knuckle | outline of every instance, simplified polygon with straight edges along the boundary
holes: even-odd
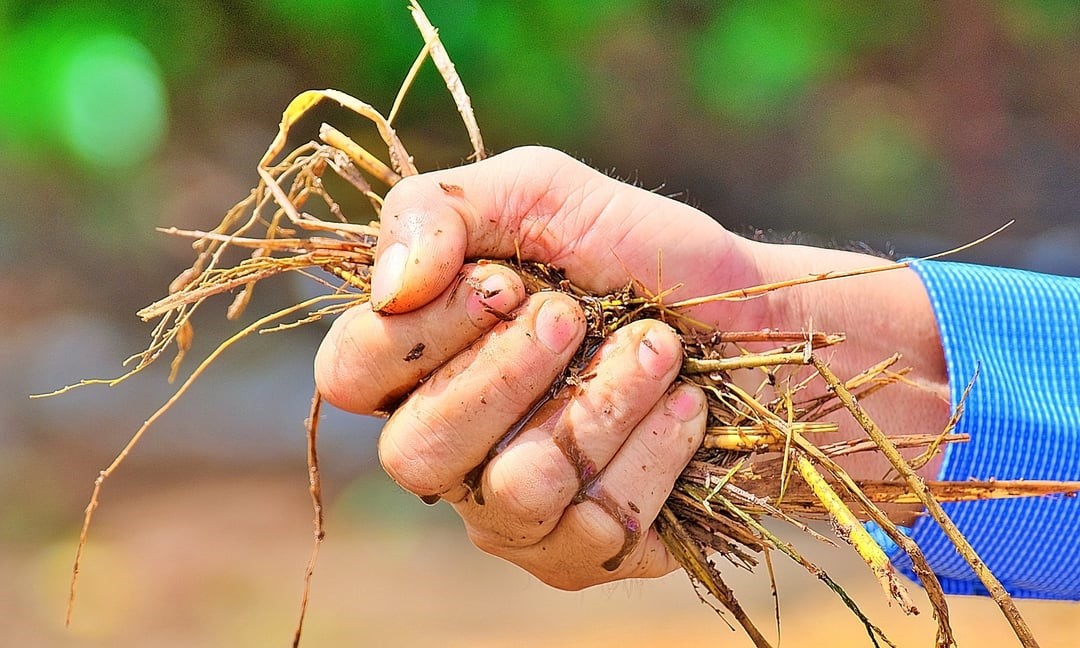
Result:
[[[641,355],[646,355],[648,360],[653,361],[653,354],[667,356],[659,361],[662,366],[670,365],[669,373],[676,371],[681,345],[672,331],[668,341],[644,341],[647,333],[655,328],[667,336],[671,329],[660,322],[639,321],[630,324],[614,333],[601,350],[590,370],[585,388],[575,399],[575,404],[582,410],[575,415],[604,421],[607,427],[618,429],[636,426],[663,395],[668,382],[656,378],[642,367]],[[642,349],[642,343],[648,344],[649,352]]]
[[[505,154],[512,162],[533,167],[540,167],[546,169],[576,162],[572,157],[556,149],[537,145],[526,145],[511,149]]]
[[[347,382],[340,377],[340,366],[333,354],[324,350],[326,346],[325,342],[317,352],[314,363],[314,378],[316,389],[323,400],[337,408],[354,413],[361,413],[352,406],[351,396],[343,387]]]
[[[554,570],[544,570],[543,572],[534,574],[540,579],[548,585],[557,589],[569,592],[577,592],[602,582],[599,580],[588,580],[582,577],[581,572],[571,569],[556,569]]]
[[[503,557],[506,549],[505,543],[497,536],[469,524],[467,531],[470,541],[480,550],[494,556]]]
[[[386,425],[378,443],[379,461],[389,476],[404,489],[421,496],[442,494],[453,486],[453,476],[445,467],[444,456],[448,454],[446,449],[439,447],[442,437],[424,417],[412,416],[405,418],[395,415]]]
[[[524,317],[520,316],[511,326],[516,330],[511,340],[494,340],[492,344],[484,346],[478,351],[484,363],[494,371],[489,385],[499,398],[517,407],[528,407],[537,397],[551,386],[551,382],[565,366],[566,360],[554,357],[549,353],[536,353],[535,349],[541,349],[535,325],[529,323],[529,317],[537,318],[539,309],[549,307],[544,303],[554,301],[560,303],[559,311],[569,313],[569,317],[558,316],[561,322],[568,322],[577,329],[570,335],[580,338],[584,330],[584,317],[579,305],[570,296],[554,293],[544,293],[531,296],[527,309],[532,312]]]
[[[538,394],[547,388],[547,384],[542,377],[550,373],[534,359],[527,359],[523,358],[510,369],[499,371],[497,376],[488,385],[493,399],[488,399],[499,403],[506,410],[522,410],[528,408]]]
[[[415,494],[435,494],[433,493],[423,493],[422,485],[416,478],[416,474],[424,472],[414,469],[418,459],[416,455],[403,447],[399,438],[395,435],[384,432],[379,438],[377,449],[380,463],[385,471],[393,481],[406,490]]]
[[[366,341],[364,332],[370,332],[368,318],[372,317],[370,305],[364,304],[348,311],[334,322],[319,348],[314,359],[314,380],[319,393],[325,401],[342,410],[359,414],[371,414],[392,410],[421,377],[420,368],[393,361],[393,344],[375,335]]]
[[[608,512],[602,511],[599,505],[589,502],[578,506],[579,509],[586,508],[587,512],[583,511],[582,516],[587,522],[580,525],[580,538],[581,546],[589,548],[602,560],[606,560],[618,553],[627,539],[627,533],[622,526],[615,521]]]
[[[369,371],[378,364],[371,362],[366,348],[356,344],[349,333],[349,324],[359,313],[357,309],[345,314],[335,322],[317,351],[314,362],[314,376],[317,389],[326,401],[338,408],[355,413],[369,413],[372,399],[366,395],[370,393],[366,388],[380,383],[372,379]]]
[[[393,213],[398,209],[398,205],[410,204],[417,193],[424,185],[429,180],[424,176],[418,175],[416,176],[406,176],[399,179],[387,192],[385,196],[383,205],[384,209],[390,208],[386,213]]]
[[[528,541],[522,538],[517,532],[499,527],[493,528],[483,516],[489,512],[482,509],[477,509],[471,514],[465,514],[468,535],[470,540],[477,548],[486,553],[508,560],[528,569],[527,562],[523,557],[532,553],[535,541]]]
[[[602,421],[605,429],[624,431],[636,424],[642,415],[642,407],[648,407],[639,399],[631,398],[630,390],[621,387],[617,382],[607,381],[595,381],[580,395],[575,398],[575,407],[571,408],[572,424],[576,427],[589,425],[596,421]]]
[[[632,535],[603,507],[596,502],[586,501],[571,507],[564,516],[562,523],[566,525],[570,532],[566,537],[566,544],[577,557],[577,562],[588,566],[587,571],[598,571],[602,563],[619,554],[627,541],[639,542],[640,538]]]
[[[506,538],[515,544],[533,544],[549,533],[553,523],[557,521],[573,496],[576,484],[576,476],[568,467],[558,451],[537,452],[535,444],[524,444],[496,457],[488,467],[487,483],[490,508],[497,513],[502,528],[507,529]]]
[[[641,578],[658,577],[670,573],[680,566],[674,557],[661,541],[654,531],[650,531],[640,545],[627,560],[621,575],[627,578]]]
[[[652,417],[644,423],[653,433],[640,435],[641,441],[636,450],[640,455],[640,462],[658,473],[650,483],[652,495],[662,490],[666,491],[670,490],[671,484],[700,446],[704,431],[700,418],[686,422],[680,421],[671,416]]]

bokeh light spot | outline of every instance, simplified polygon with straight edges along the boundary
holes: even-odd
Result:
[[[742,121],[754,121],[784,104],[834,64],[836,53],[831,49],[829,34],[823,27],[820,12],[811,5],[795,0],[765,6],[754,4],[732,6],[728,11],[719,13],[716,20],[702,36],[694,52],[692,73],[703,99],[722,115]]]
[[[158,66],[149,52],[141,43],[127,36],[105,33],[86,38],[72,49],[59,78],[59,130],[63,142],[75,156],[90,165],[101,168],[118,168],[129,167],[144,160],[154,153],[164,136],[167,124],[167,104],[164,86]]]
[[[839,142],[832,163],[838,186],[846,187],[862,201],[894,214],[904,211],[904,206],[918,201],[918,196],[925,192],[930,179],[929,174],[933,167],[932,159],[906,123],[888,115],[874,115],[863,122],[851,124],[843,143]]]

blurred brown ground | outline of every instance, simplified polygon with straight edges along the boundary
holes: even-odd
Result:
[[[109,484],[87,549],[74,623],[68,631],[62,627],[66,590],[81,504],[92,469],[37,476],[63,493],[56,536],[49,541],[6,539],[0,547],[0,644],[14,646],[158,647],[287,645],[293,629],[310,539],[310,509],[301,457],[294,466],[245,472],[175,467],[150,473],[132,470]],[[574,593],[552,590],[514,567],[474,549],[443,507],[430,509],[395,488],[385,476],[373,472],[349,484],[328,483],[328,534],[315,578],[303,646],[580,646],[584,647],[749,646],[749,642],[699,602],[681,571],[661,580],[616,584]],[[823,585],[777,557],[782,626],[781,646],[869,646],[862,628]],[[810,545],[804,540],[802,549],[831,572],[899,646],[932,646],[933,627],[921,589],[912,587],[924,615],[909,619],[887,604],[877,585],[847,550]],[[1012,646],[1018,644],[990,599],[954,597],[950,600],[960,646]],[[1043,646],[1074,646],[1080,633],[1080,604],[1028,601],[1020,606]],[[760,626],[775,637],[771,596],[765,572],[751,575],[727,569],[731,583]],[[18,505],[28,517],[43,503],[27,496]]]

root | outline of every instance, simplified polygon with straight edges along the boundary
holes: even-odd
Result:
[[[862,409],[824,362],[815,357],[812,361],[816,370],[835,391],[837,396],[844,405],[878,447],[879,451],[888,459],[898,474],[906,483],[911,491],[926,508],[928,513],[939,525],[960,554],[971,567],[1012,627],[1024,648],[1035,648],[1038,644],[1011,597],[942,508],[925,483],[904,459],[896,448],[876,424]]]
[[[81,562],[93,516],[99,504],[100,492],[105,482],[119,467],[138,444],[150,427],[178,401],[204,372],[224,351],[243,338],[262,329],[266,326],[300,311],[305,311],[322,302],[340,300],[345,295],[324,295],[313,298],[263,317],[249,325],[218,346],[209,356],[202,361],[167,401],[154,412],[131,437],[107,468],[101,471],[95,480],[90,500],[86,508],[73,563],[68,602],[65,618],[66,624],[70,625],[73,614]]]
[[[317,447],[318,424],[322,400],[320,393],[316,390],[313,394],[309,416],[306,422],[307,434],[307,456],[309,479],[309,489],[314,513],[313,526],[314,530],[311,554],[304,574],[302,594],[298,618],[292,644],[293,648],[297,648],[300,642],[310,594],[311,583],[322,542],[325,538],[321,480]]]

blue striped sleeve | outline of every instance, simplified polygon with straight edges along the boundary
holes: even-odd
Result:
[[[1045,479],[1080,480],[1080,279],[958,263],[924,261],[912,263],[930,295],[943,344],[954,408],[971,378],[979,372],[956,431],[971,434],[971,442],[948,445],[939,479]],[[945,504],[946,511],[1010,593],[1016,597],[1080,600],[1080,497],[1051,497]],[[986,594],[985,589],[933,520],[922,516],[910,531],[949,594]],[[909,559],[892,545],[891,557],[898,569],[915,580]]]

